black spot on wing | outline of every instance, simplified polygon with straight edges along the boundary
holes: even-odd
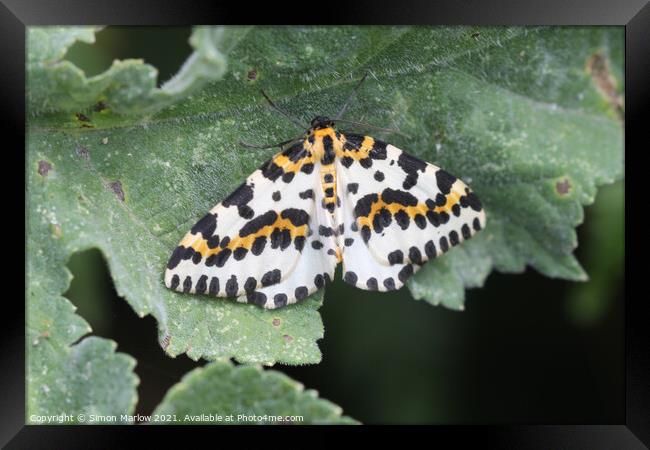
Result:
[[[288,299],[286,295],[287,294],[281,293],[274,295],[274,303],[276,307],[281,307],[286,305]]]
[[[291,146],[283,151],[281,154],[286,157],[291,161],[295,163],[305,156],[306,151],[305,151],[303,143],[299,141],[295,143]]]
[[[237,247],[233,252],[233,256],[235,260],[239,261],[243,259],[246,255],[248,253],[248,249],[244,247]]]
[[[259,169],[264,177],[273,181],[275,181],[282,176],[284,172],[282,168],[275,164],[272,159],[270,159],[262,165]]]
[[[365,225],[361,228],[360,234],[361,233],[362,238],[366,244],[368,242],[371,236],[371,231],[369,227]]]
[[[364,217],[369,215],[371,210],[372,204],[378,200],[378,195],[374,193],[368,194],[358,200],[354,210],[355,217],[359,217],[363,216]]]
[[[334,233],[334,232],[331,227],[328,227],[321,225],[319,227],[319,235],[326,237],[332,236]]]
[[[416,247],[414,246],[409,249],[409,258],[411,262],[420,265],[424,264],[423,263],[422,256],[420,250]]]
[[[373,165],[372,159],[368,157],[360,159],[359,158],[359,163],[363,168],[368,169]]]
[[[374,291],[378,290],[378,283],[376,278],[372,277],[367,280],[366,285],[369,291],[370,290]]]
[[[234,191],[224,200],[223,199],[222,205],[226,207],[233,206],[241,206],[245,205],[250,202],[253,198],[253,188],[245,183],[243,183]]]
[[[407,264],[402,268],[398,274],[398,278],[402,283],[406,282],[409,277],[413,275],[414,272],[413,267],[411,264]]]
[[[471,231],[468,225],[466,223],[462,225],[461,230],[462,235],[464,239],[469,239],[471,236]]]
[[[290,246],[292,240],[290,231],[287,229],[282,229],[281,234],[281,236],[280,249],[283,250]]]
[[[226,282],[226,286],[225,291],[228,297],[235,297],[238,291],[238,284],[237,279],[235,275],[232,275],[230,279]]]
[[[217,295],[219,291],[220,286],[219,285],[219,279],[216,277],[212,277],[209,285],[208,292],[211,295]]]
[[[302,250],[303,250],[306,238],[303,236],[296,236],[294,240],[294,245],[297,251],[302,252]]]
[[[398,264],[402,264],[403,262],[403,252],[400,250],[396,250],[388,254],[388,260],[391,265]]]
[[[355,194],[357,193],[359,185],[358,183],[350,183],[347,185],[347,189],[348,193]]]
[[[344,281],[351,285],[356,286],[357,280],[358,282],[358,277],[355,272],[351,271],[347,271],[344,275]]]
[[[398,158],[398,164],[407,175],[403,183],[403,188],[407,190],[411,188],[417,184],[418,176],[419,176],[418,172],[424,172],[427,164],[426,162],[414,156],[410,155],[403,151]]]
[[[296,227],[304,225],[309,222],[309,214],[305,211],[301,209],[292,208],[288,208],[281,212],[281,216],[283,219],[287,219]]]
[[[266,226],[272,225],[277,219],[277,212],[270,210],[265,213],[253,219],[248,222],[240,229],[239,234],[240,237],[244,237],[257,232]]]
[[[385,160],[387,157],[387,153],[386,148],[387,144],[383,141],[375,140],[372,148],[369,153],[370,158],[378,160]]]
[[[405,178],[402,185],[403,189],[408,190],[410,189],[417,184],[418,176],[417,174],[408,174]]]
[[[308,295],[308,291],[307,287],[303,286],[302,286],[295,288],[295,296],[297,300],[301,300],[305,299]]]
[[[452,186],[455,182],[457,178],[449,173],[441,169],[440,169],[435,172],[438,187],[443,194],[445,195],[449,194]]]
[[[255,278],[253,277],[248,277],[245,283],[244,284],[244,291],[248,293],[254,291],[257,286],[257,282]]]
[[[398,159],[398,166],[400,166],[404,172],[408,174],[415,173],[418,171],[424,172],[428,163],[420,159],[405,152],[402,152]]]
[[[279,283],[281,280],[281,272],[278,268],[273,270],[269,271],[264,274],[261,279],[262,286],[265,287],[275,284]]]
[[[400,227],[402,230],[406,230],[408,227],[410,223],[410,218],[408,214],[404,211],[400,210],[395,213],[394,217],[396,222]]]
[[[206,241],[208,248],[213,249],[219,247],[220,242],[220,238],[219,235],[214,235],[209,238]]]
[[[316,286],[319,289],[323,287],[325,283],[325,280],[322,274],[317,274],[314,279],[314,283]]]
[[[253,291],[251,292],[247,292],[246,296],[247,298],[247,302],[250,303],[255,304],[262,307],[266,304],[267,298],[265,294],[261,292],[257,291]]]
[[[185,250],[185,247],[181,246],[177,246],[172,253],[172,254],[168,262],[167,267],[169,269],[173,269],[179,264],[182,259],[182,256]]]
[[[472,225],[475,231],[479,231],[481,230],[481,226],[480,221],[478,218],[474,218]]]
[[[227,247],[230,242],[230,238],[227,236],[225,236],[221,241],[219,247],[223,249]]]
[[[439,242],[439,246],[442,252],[444,252],[448,251],[449,247],[449,244],[446,236],[442,236],[444,237],[441,237]]]
[[[202,256],[200,252],[195,252],[193,256],[192,257],[192,262],[196,265],[197,265],[201,262],[202,258]]]
[[[437,252],[436,249],[434,242],[431,240],[425,244],[425,252],[428,258],[431,259],[435,257]]]
[[[425,217],[421,214],[418,214],[414,216],[414,221],[416,224],[420,229],[424,229],[426,226],[427,221]]]
[[[267,237],[265,236],[259,236],[255,238],[251,247],[251,251],[253,255],[259,256],[263,251],[265,247],[267,241]]]
[[[201,233],[203,237],[207,239],[213,235],[217,225],[217,214],[208,213],[197,222],[191,229],[191,233],[196,235]]]
[[[460,203],[462,207],[470,207],[476,211],[481,211],[482,205],[478,197],[474,192],[469,192],[468,194],[460,198]]]
[[[361,135],[353,134],[345,134],[346,141],[343,146],[343,150],[357,150],[360,148],[363,141],[365,137]]]
[[[207,279],[208,279],[207,275],[202,275],[197,282],[195,288],[195,292],[198,294],[204,294],[207,288]]]
[[[170,286],[169,287],[174,290],[176,290],[180,283],[180,279],[178,275],[176,274],[174,274],[170,282]]]
[[[302,199],[305,199],[314,198],[314,193],[312,189],[308,189],[304,191],[299,193],[299,197]]]
[[[214,264],[218,267],[223,267],[229,258],[232,252],[230,249],[224,249],[215,255]],[[206,263],[207,265],[207,260]]]
[[[384,287],[388,290],[395,290],[396,288],[394,280],[392,277],[388,277],[390,278],[386,278],[383,282]]]
[[[384,202],[389,204],[392,203],[396,203],[405,206],[416,206],[418,203],[418,199],[410,193],[404,191],[387,188],[382,191],[381,196]]]

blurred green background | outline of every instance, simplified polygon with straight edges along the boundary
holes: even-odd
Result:
[[[579,247],[575,252],[591,279],[584,284],[546,278],[531,270],[519,275],[490,274],[484,287],[467,291],[465,312],[456,312],[414,300],[406,289],[391,293],[371,293],[349,287],[338,279],[327,288],[322,313],[326,337],[319,343],[324,356],[320,365],[294,367],[279,365],[275,367],[344,408],[345,413],[365,423],[621,423],[624,419],[624,318],[623,285],[624,212],[623,182],[600,188],[595,204],[586,208],[584,225],[578,228]],[[139,361],[135,370],[141,380],[137,413],[149,414],[172,385],[192,368],[205,363],[192,361],[184,355],[173,359],[164,354],[158,343],[155,320],[150,316],[140,320],[126,302],[117,295],[101,252],[93,250],[73,255],[68,266],[75,277],[66,295],[78,308],[78,312],[92,325],[93,334],[115,340],[119,350],[134,356]],[[76,43],[66,56],[91,76],[106,70],[114,59],[141,58],[159,69],[159,85],[172,76],[190,53],[190,27],[109,27],[99,32],[95,44]]]

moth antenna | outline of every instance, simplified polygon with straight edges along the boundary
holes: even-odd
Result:
[[[346,101],[334,120],[338,120],[343,115],[347,108],[353,97],[355,97],[360,87],[364,81],[365,81],[369,74],[369,72],[366,72],[359,82],[357,84]]]
[[[261,93],[268,102],[273,109],[274,109],[297,126],[298,127],[303,130],[307,128],[300,121],[294,118],[284,110],[277,106],[263,90],[260,90]]]

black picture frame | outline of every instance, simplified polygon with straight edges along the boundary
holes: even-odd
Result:
[[[315,20],[328,24],[417,24],[440,25],[470,24],[477,25],[614,25],[625,27],[625,80],[626,216],[626,301],[625,306],[626,328],[626,379],[625,416],[616,424],[586,424],[413,427],[410,432],[430,434],[431,443],[452,442],[456,445],[470,443],[499,448],[537,449],[560,448],[618,449],[647,448],[650,442],[650,339],[647,332],[648,302],[644,292],[643,273],[648,266],[645,250],[643,207],[647,204],[643,183],[643,164],[628,163],[643,154],[641,142],[650,89],[650,7],[647,0],[604,1],[584,0],[569,2],[559,0],[531,1],[429,1],[393,2],[361,1],[354,4],[308,3],[279,9],[278,4],[240,4],[199,1],[191,2],[146,0],[138,2],[114,1],[108,2],[71,0],[51,2],[44,1],[4,0],[0,4],[0,34],[5,62],[0,70],[0,86],[3,101],[2,116],[6,129],[3,135],[6,170],[12,164],[16,174],[24,161],[17,149],[25,140],[25,27],[32,25],[89,24],[143,25],[174,25],[216,23],[305,23]],[[86,448],[94,443],[104,447],[115,446],[147,429],[148,438],[167,438],[170,428],[156,427],[92,426],[88,427],[25,425],[25,307],[14,300],[20,296],[5,295],[6,303],[11,299],[17,311],[6,316],[13,318],[3,325],[2,380],[3,392],[0,443],[8,448]],[[287,427],[259,427],[259,433],[288,433]],[[210,427],[195,427],[191,429],[194,440],[204,433],[215,431]],[[248,427],[241,427],[239,438],[249,438],[253,431]],[[15,188],[5,187],[5,196],[18,200]],[[376,431],[377,427],[359,427],[357,433]],[[8,161],[12,153],[17,160],[15,166]],[[21,253],[17,250],[10,255],[18,260]],[[15,186],[6,174],[5,185]],[[177,427],[175,431],[187,431],[187,427]],[[11,137],[16,145],[8,145]]]

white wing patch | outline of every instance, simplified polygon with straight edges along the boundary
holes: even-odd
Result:
[[[459,179],[437,167],[412,156],[393,146],[376,141],[377,158],[372,158],[372,165],[355,161],[347,166],[340,164],[337,168],[339,192],[343,206],[341,214],[345,229],[342,249],[344,281],[363,289],[384,291],[397,289],[427,261],[439,255],[468,238],[485,226],[485,213],[477,196]]]

